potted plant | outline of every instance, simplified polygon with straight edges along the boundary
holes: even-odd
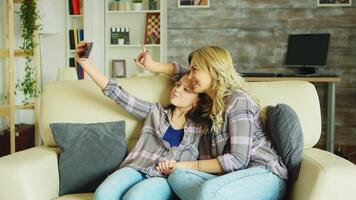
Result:
[[[149,4],[149,10],[157,10],[157,0],[149,0],[148,6]]]
[[[25,75],[23,80],[18,80],[15,86],[16,89],[15,94],[16,95],[18,91],[24,94],[24,98],[23,103],[27,104],[34,100],[34,98],[38,97],[37,82],[35,79],[34,65],[33,62],[34,52],[37,45],[38,45],[35,40],[34,36],[41,26],[39,23],[39,14],[37,8],[36,0],[25,0],[21,2],[20,11],[16,14],[19,14],[22,23],[21,28],[21,35],[23,39],[23,43],[20,48],[24,50],[25,54]]]
[[[139,11],[142,10],[143,0],[133,0],[133,6],[135,11]]]

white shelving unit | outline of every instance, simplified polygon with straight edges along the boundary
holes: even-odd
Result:
[[[65,6],[66,26],[65,32],[66,34],[66,40],[65,44],[66,48],[66,67],[69,67],[70,65],[69,60],[70,58],[74,58],[74,54],[75,50],[71,49],[70,48],[70,41],[69,30],[74,29],[83,29],[84,31],[84,37],[85,39],[84,20],[84,14],[83,16],[84,10],[83,9],[82,11],[80,15],[78,15],[70,14],[69,5],[69,0],[65,0],[66,4]],[[81,0],[81,2],[85,3],[85,0]],[[84,9],[84,6],[81,8]]]
[[[138,75],[147,74],[134,63],[134,59],[140,53],[142,45],[144,41],[146,25],[146,13],[160,13],[160,44],[146,44],[145,46],[155,61],[167,62],[167,4],[166,0],[159,0],[157,4],[157,10],[148,10],[148,0],[144,0],[143,7],[141,11],[134,11],[132,6],[130,10],[110,10],[110,4],[114,0],[105,0],[105,51],[105,67],[104,71],[107,76],[111,78],[112,68],[112,60],[125,60],[126,64],[126,77],[130,77]],[[129,27],[129,34],[130,42],[129,44],[121,45],[111,44],[111,27]]]

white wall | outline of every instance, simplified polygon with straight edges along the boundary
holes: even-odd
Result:
[[[66,64],[65,36],[65,11],[64,13],[65,7],[65,0],[50,0],[55,2],[54,4],[57,9],[55,13],[54,13],[56,21],[54,22],[57,27],[57,33],[51,34],[42,34],[42,58],[43,80],[44,85],[49,82],[56,80],[56,77],[58,68],[64,67]]]
[[[65,0],[51,0],[54,4],[56,8],[54,14],[56,20],[52,23],[55,23],[57,27],[57,33],[53,34],[42,34],[42,55],[43,77],[43,84],[44,86],[50,82],[55,81],[56,79],[58,69],[66,66],[66,37],[65,22],[66,18],[65,9]],[[84,28],[89,30],[85,30],[85,38],[88,40],[94,41],[94,46],[92,52],[91,59],[96,66],[102,71],[104,70],[104,1],[90,0],[85,0],[84,13],[86,11]],[[5,1],[0,1],[0,48],[5,48],[6,46],[5,42],[6,32],[6,5]],[[34,118],[33,111],[16,111],[16,123],[34,123]],[[0,96],[5,90],[6,63],[4,59],[0,59]],[[22,41],[20,33],[20,22],[19,17],[15,15],[15,42],[16,44],[15,48],[17,48],[21,45]],[[15,61],[15,80],[23,76],[24,59],[17,58]],[[16,96],[15,101],[20,104],[22,100],[22,96]],[[0,121],[0,128],[2,129],[5,123],[3,117]],[[15,10],[19,10],[19,4],[15,4]]]

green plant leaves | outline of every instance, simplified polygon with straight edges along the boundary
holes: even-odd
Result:
[[[23,80],[18,80],[15,86],[16,90],[23,93],[25,97],[24,98],[23,103],[26,104],[34,100],[34,98],[38,97],[38,92],[37,92],[35,76],[34,72],[33,59],[35,49],[38,44],[37,44],[35,40],[34,35],[41,27],[39,23],[39,14],[37,9],[37,5],[35,0],[23,0],[21,4],[19,15],[22,23],[21,30],[21,35],[23,39],[23,45],[19,48],[24,49],[26,62],[25,63],[25,75]],[[17,94],[15,91],[15,95]]]

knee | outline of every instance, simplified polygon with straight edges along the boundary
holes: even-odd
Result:
[[[145,199],[145,197],[144,193],[140,192],[136,192],[138,191],[134,192],[129,190],[123,197],[122,199],[125,200],[140,200]]]
[[[116,200],[120,197],[120,193],[115,189],[117,188],[110,187],[110,184],[103,182],[95,191],[94,195],[93,200]]]
[[[211,181],[207,180],[209,181],[205,181],[201,186],[197,196],[197,199],[202,200],[216,199],[220,199],[222,194],[219,194],[218,191],[217,185],[213,182],[215,181]]]
[[[110,194],[108,190],[107,192],[105,189],[105,187],[101,187],[99,186],[96,190],[94,194],[93,200],[104,200],[108,199],[108,196],[106,195]]]
[[[171,173],[170,174],[167,179],[169,184],[173,184],[179,181],[179,182],[181,181],[183,181],[181,180],[185,178],[186,170],[182,169],[176,169]]]

